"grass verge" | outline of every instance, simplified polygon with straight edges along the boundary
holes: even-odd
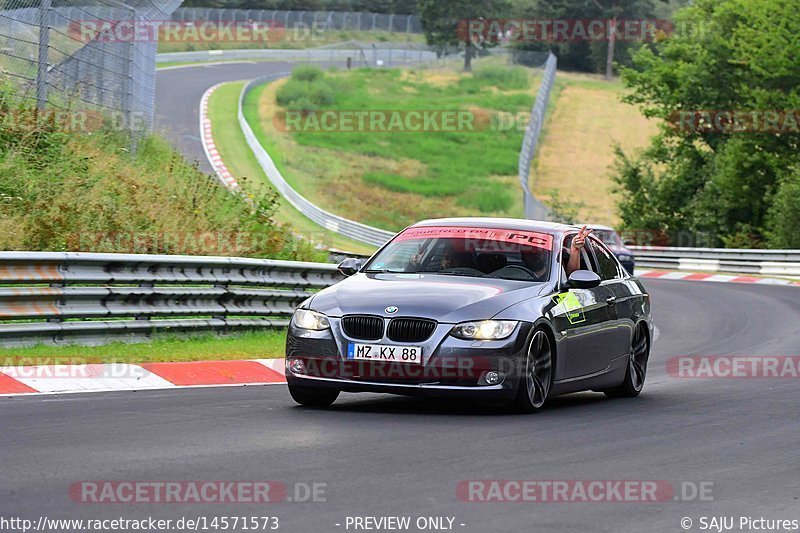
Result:
[[[286,330],[268,330],[223,336],[212,334],[197,336],[165,336],[148,343],[116,343],[90,347],[73,345],[59,346],[40,345],[28,348],[1,349],[0,356],[2,366],[101,363],[133,363],[174,362],[208,360],[227,360],[276,358],[284,356]]]
[[[613,191],[609,171],[615,159],[613,147],[617,143],[627,153],[646,146],[650,137],[657,132],[657,123],[642,116],[636,107],[621,102],[622,84],[618,81],[605,81],[596,76],[575,73],[559,72],[556,78],[557,85],[553,94],[553,104],[549,110],[541,143],[531,173],[531,187],[546,204],[554,195],[576,211],[575,221],[615,226],[619,222],[616,205],[617,199]]]
[[[212,132],[217,149],[226,165],[246,190],[262,191],[266,188],[271,188],[267,178],[249,147],[238,125],[237,115],[238,99],[245,82],[231,82],[220,86],[212,95],[209,101],[209,117],[212,123]],[[279,206],[273,218],[279,223],[291,226],[292,230],[300,234],[305,238],[338,249],[366,254],[371,254],[375,248],[346,238],[336,233],[324,229],[300,213],[281,197]]]
[[[312,132],[288,133],[281,131],[273,118],[293,105],[298,109],[369,109],[395,110],[466,109],[493,112],[503,111],[527,115],[538,88],[533,72],[527,88],[513,69],[483,59],[472,76],[451,68],[334,72],[303,87],[294,80],[274,82],[254,90],[245,108],[246,117],[288,181],[311,201],[331,211],[368,224],[394,230],[421,218],[445,216],[521,216],[522,210],[516,168],[522,131],[475,133],[388,133]],[[559,72],[548,110],[538,154],[532,169],[532,190],[547,203],[557,204],[575,220],[615,225],[618,221],[609,170],[614,160],[613,149],[616,144],[629,151],[646,145],[657,124],[643,117],[636,108],[620,102],[621,84],[594,76]]]
[[[320,105],[320,109],[388,111],[387,115],[409,111],[456,111],[471,114],[473,128],[432,128],[417,132],[324,131],[285,133],[273,118],[286,107],[277,104],[279,96],[283,102],[298,97],[287,106],[308,104],[306,94],[296,80],[273,82],[253,92],[254,103],[246,106],[245,113],[260,140],[270,152],[287,180],[313,202],[329,210],[374,226],[395,230],[422,218],[465,215],[518,216],[522,214],[521,195],[515,188],[517,159],[524,129],[516,127],[500,127],[495,121],[498,113],[528,115],[537,87],[535,72],[520,68],[488,66],[476,67],[474,76],[450,68],[358,70],[329,73],[306,93],[334,103]]]

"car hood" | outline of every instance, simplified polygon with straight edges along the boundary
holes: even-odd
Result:
[[[450,323],[491,318],[504,309],[522,300],[537,296],[546,288],[547,284],[488,278],[475,278],[428,274],[360,273],[321,291],[310,301],[309,308],[333,317],[351,314],[368,314],[388,317],[399,316],[408,316],[429,318],[445,323]],[[390,305],[398,308],[394,314],[385,311]]]

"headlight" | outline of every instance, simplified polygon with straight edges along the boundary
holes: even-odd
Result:
[[[450,334],[458,338],[469,340],[498,340],[506,338],[512,334],[518,323],[517,321],[484,320],[486,321],[470,322],[460,323],[453,328]]]
[[[328,318],[323,314],[308,310],[302,309],[297,309],[294,314],[292,320],[292,324],[297,328],[313,330],[321,330],[328,329],[330,325]]]
[[[631,261],[633,258],[633,256],[629,255],[622,254],[618,256],[618,260],[621,261]]]

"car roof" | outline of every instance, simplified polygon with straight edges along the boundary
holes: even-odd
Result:
[[[596,230],[609,231],[617,231],[613,228],[605,225],[595,224],[585,224],[587,228]],[[584,224],[578,224],[574,225],[581,228]]]
[[[431,226],[445,225],[454,226],[469,226],[489,228],[494,228],[513,229],[525,231],[562,232],[574,229],[574,226],[564,224],[542,221],[525,219],[507,218],[483,217],[455,217],[451,218],[430,219],[419,221],[410,227]]]

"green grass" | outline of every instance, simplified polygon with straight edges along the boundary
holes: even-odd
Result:
[[[275,83],[252,92],[244,114],[288,181],[313,202],[329,210],[374,226],[395,230],[424,217],[468,215],[518,216],[522,214],[520,194],[513,184],[523,133],[521,128],[497,129],[494,120],[499,112],[528,115],[537,88],[536,72],[521,67],[511,68],[477,62],[474,76],[454,70],[396,69],[337,71],[311,82],[295,80]],[[435,131],[392,133],[356,132],[311,132],[287,133],[275,130],[272,116],[281,109],[276,104],[276,96],[289,108],[398,111],[474,111],[475,131]],[[331,106],[325,103],[331,92],[334,102]]]
[[[472,75],[445,68],[431,68],[337,71],[306,81],[295,79],[277,82],[253,90],[244,114],[286,178],[302,194],[325,209],[374,226],[395,230],[422,218],[446,216],[522,216],[521,193],[516,179],[518,155],[524,132],[515,128],[498,132],[491,129],[475,133],[420,133],[284,132],[275,127],[273,117],[282,110],[370,109],[387,110],[476,109],[490,114],[503,111],[527,117],[537,90],[536,72],[510,68],[493,58],[478,60]],[[577,213],[576,219],[612,225],[617,224],[616,201],[609,175],[615,143],[627,150],[645,146],[657,127],[634,107],[620,102],[621,84],[595,76],[558,72],[531,175],[531,187],[544,202],[552,201]]]
[[[238,98],[245,82],[233,82],[224,84],[212,94],[209,103],[209,117],[212,123],[212,133],[218,150],[227,167],[237,178],[246,190],[261,191],[265,188],[269,188],[268,179],[255,158],[238,126],[237,115]],[[285,199],[281,198],[280,203],[274,217],[277,222],[287,225],[293,231],[314,242],[320,243],[328,247],[370,255],[376,249],[322,228],[293,208]],[[254,105],[251,97],[245,103],[245,107]]]
[[[20,102],[10,83],[0,86],[0,166],[0,249],[27,251],[66,251],[203,255],[227,255],[281,259],[324,260],[325,255],[276,225],[268,214],[277,207],[277,198],[268,194],[255,194],[252,199],[263,209],[256,212],[241,198],[231,194],[211,178],[190,164],[163,139],[153,136],[140,140],[136,153],[130,151],[130,139],[99,122],[90,130],[65,128],[58,118],[37,116],[24,101]],[[207,239],[208,234],[218,236],[219,240]]]
[[[90,347],[73,345],[59,346],[40,345],[29,348],[1,349],[0,356],[3,365],[72,364],[93,363],[138,363],[213,360],[233,360],[284,357],[286,331],[281,329],[237,334],[223,337],[213,334],[187,337],[175,336],[165,336],[148,343],[117,343]]]
[[[365,181],[381,185],[390,190],[415,193],[424,196],[455,196],[459,205],[485,212],[473,198],[492,196],[501,199],[496,202],[502,210],[510,207],[512,202],[486,182],[490,175],[512,175],[516,171],[518,152],[522,137],[521,131],[500,132],[488,130],[472,132],[457,131],[390,134],[324,132],[318,133],[299,132],[293,136],[300,145],[395,158],[407,158],[426,162],[428,174],[411,180],[398,175],[375,173],[365,175]],[[330,85],[334,89],[335,109],[414,110],[462,110],[470,106],[500,111],[521,112],[530,106],[531,100],[528,94],[497,94],[491,89],[498,88],[495,78],[463,77],[454,85],[438,87],[426,83],[400,80],[400,70],[359,70],[355,72],[331,76]]]

